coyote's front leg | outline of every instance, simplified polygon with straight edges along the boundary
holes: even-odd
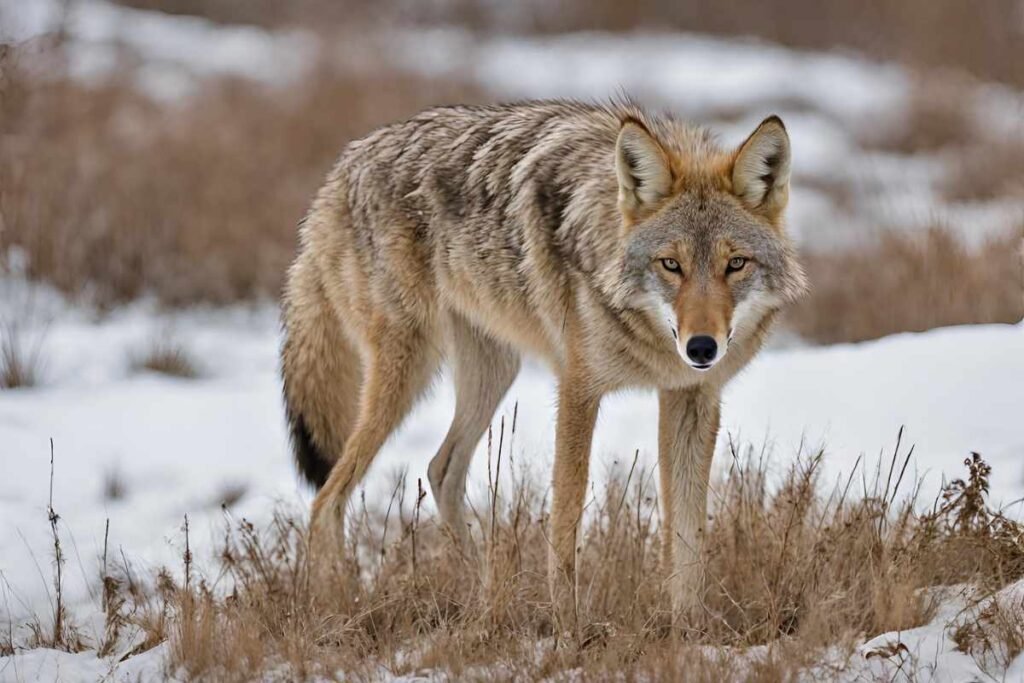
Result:
[[[577,609],[576,573],[577,541],[588,479],[589,461],[593,433],[601,397],[599,393],[590,390],[584,378],[572,372],[565,372],[560,380],[556,432],[556,443],[553,479],[553,492],[549,531],[549,584],[556,617],[562,629],[575,630]]]
[[[677,616],[692,615],[701,602],[704,577],[702,554],[707,516],[707,492],[711,465],[719,426],[720,400],[718,390],[706,386],[681,390],[664,390],[659,393],[659,460],[663,537],[663,562],[667,573],[674,611]]]

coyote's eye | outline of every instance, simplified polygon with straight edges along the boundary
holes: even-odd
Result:
[[[737,272],[742,269],[747,264],[747,259],[743,257],[734,257],[729,260],[727,268],[727,273]]]
[[[675,259],[669,258],[665,258],[660,260],[662,265],[666,270],[675,273],[680,273],[681,269],[680,264]]]

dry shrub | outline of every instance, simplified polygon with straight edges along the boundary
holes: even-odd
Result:
[[[862,341],[900,332],[917,332],[948,325],[1020,322],[1024,314],[1024,222],[1020,228],[972,249],[943,228],[934,228],[922,234],[887,233],[872,244],[839,252],[804,254],[803,258],[811,283],[811,293],[787,314],[788,324],[807,339],[822,343]]]
[[[272,670],[292,679],[342,675],[360,680],[441,671],[457,679],[536,679],[574,671],[585,678],[605,678],[612,671],[653,680],[724,680],[741,678],[771,681],[790,680],[828,647],[850,646],[865,634],[912,627],[928,620],[933,606],[920,588],[969,580],[992,591],[1024,574],[1024,528],[985,506],[989,469],[972,457],[965,481],[951,483],[934,513],[916,515],[912,498],[897,504],[910,454],[898,442],[891,458],[876,468],[871,486],[858,492],[852,482],[871,478],[856,470],[824,497],[816,474],[821,455],[804,457],[777,481],[771,477],[763,452],[732,449],[733,467],[714,488],[708,529],[707,590],[702,612],[691,620],[673,625],[658,560],[657,508],[652,477],[637,468],[617,477],[589,504],[579,580],[580,626],[576,634],[556,634],[546,584],[545,494],[524,475],[477,507],[473,546],[463,553],[452,546],[433,518],[421,513],[422,496],[405,502],[401,483],[384,511],[369,511],[364,498],[350,507],[348,541],[337,557],[310,558],[305,526],[282,512],[262,531],[244,520],[226,533],[216,588],[195,572],[186,553],[184,583],[174,583],[166,572],[158,583],[165,605],[158,628],[170,638],[170,668],[197,679],[250,680]]]
[[[40,380],[42,355],[41,354],[41,343],[31,343],[21,329],[18,324],[0,320],[0,389],[11,389],[36,386]]]
[[[1001,141],[997,144],[990,143],[975,145],[959,154],[950,164],[950,168],[939,189],[947,200],[955,202],[980,202],[1010,198],[1024,198],[1024,140],[1019,138]]]
[[[910,154],[962,147],[977,137],[971,98],[973,93],[972,85],[941,78],[930,78],[919,73],[912,84],[905,109],[898,112],[895,120],[881,122],[874,120],[867,122],[867,127],[859,133],[860,142],[864,147],[904,154]]]
[[[944,487],[934,512],[921,516],[916,551],[925,561],[922,570],[935,572],[933,579],[940,577],[948,583],[980,580],[989,587],[999,587],[1024,575],[1024,527],[1018,522],[987,506],[991,468],[978,453],[973,453],[964,462],[968,475],[966,479],[955,479]],[[954,564],[949,558],[958,558]]]
[[[22,247],[28,258],[26,273],[77,297],[84,294],[100,305],[112,305],[151,293],[165,303],[228,302],[256,297],[275,297],[294,250],[297,223],[344,142],[383,123],[412,114],[427,105],[474,98],[474,93],[453,81],[430,82],[390,71],[356,75],[321,68],[287,88],[271,89],[247,81],[209,81],[200,93],[163,108],[136,92],[127,71],[89,88],[65,78],[41,78],[29,72],[32,66],[7,49],[0,115],[0,217],[0,253],[13,246]]]
[[[142,352],[135,354],[130,361],[131,368],[136,371],[148,371],[169,376],[190,379],[198,378],[201,374],[195,361],[183,346],[169,338],[161,337],[153,340],[148,348]]]

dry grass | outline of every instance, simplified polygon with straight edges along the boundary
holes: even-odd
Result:
[[[1011,663],[1024,649],[1024,599],[1020,594],[998,595],[979,601],[978,609],[969,613],[965,619],[955,627],[952,637],[959,650],[971,656],[994,680],[999,680],[999,671],[1005,671]]]
[[[612,673],[655,680],[790,680],[831,646],[843,651],[868,635],[926,623],[934,609],[925,587],[973,581],[986,596],[1024,574],[1023,528],[985,505],[990,470],[977,456],[968,460],[968,476],[947,486],[933,512],[916,515],[910,499],[899,496],[909,455],[898,443],[891,458],[871,472],[856,471],[825,492],[816,473],[821,454],[804,457],[778,479],[771,476],[763,451],[731,449],[732,465],[712,493],[706,563],[707,589],[702,612],[690,621],[673,624],[662,585],[654,482],[649,474],[635,468],[613,480],[588,506],[579,588],[581,628],[574,634],[555,634],[545,577],[545,494],[524,475],[476,508],[473,546],[465,554],[452,547],[432,516],[421,511],[422,497],[403,501],[403,485],[377,510],[361,500],[351,507],[348,542],[338,558],[311,560],[303,523],[282,512],[267,529],[258,529],[244,520],[227,531],[219,566],[209,578],[194,569],[187,534],[181,581],[161,571],[151,592],[140,589],[127,564],[122,571],[103,569],[109,632],[138,623],[147,631],[145,649],[167,639],[171,669],[196,680],[251,680],[272,669],[291,679],[342,675],[361,680],[439,671],[458,679],[532,680],[574,672],[585,678],[605,679]],[[981,630],[998,653],[1015,652],[1019,628]],[[979,634],[964,627],[963,647],[982,648]]]
[[[171,306],[201,301],[219,303],[277,295],[286,268],[293,255],[297,223],[344,142],[387,121],[402,118],[430,104],[479,99],[474,92],[458,83],[407,77],[401,73],[345,74],[322,68],[287,88],[273,91],[257,84],[234,81],[210,81],[203,92],[175,107],[162,107],[134,92],[129,71],[87,88],[68,79],[35,78],[14,49],[4,51],[0,106],[0,253],[17,246],[27,255],[26,275],[51,282],[68,294],[108,307],[150,293]]]
[[[130,364],[133,370],[154,372],[160,374],[187,379],[195,379],[202,375],[196,362],[184,347],[171,338],[161,337],[152,340],[148,348],[141,352],[135,354],[130,360]]]
[[[77,652],[87,648],[87,640],[70,614],[64,595],[67,557],[60,535],[61,518],[54,509],[53,500],[54,465],[54,442],[50,438],[50,473],[49,496],[46,513],[51,535],[53,552],[52,561],[52,592],[47,592],[50,603],[49,623],[44,623],[44,619],[37,614],[26,626],[31,634],[27,645],[29,649],[40,648]]]
[[[871,245],[837,252],[803,254],[811,284],[811,294],[787,314],[787,324],[808,339],[822,343],[867,340],[898,332],[926,330],[941,326],[975,323],[1016,323],[1024,319],[1024,226],[1001,238],[992,239],[977,249],[968,248],[946,230],[937,228],[922,234],[887,233]]]
[[[34,342],[28,338],[18,323],[0,319],[0,389],[12,389],[36,386],[40,382],[42,365],[41,340]]]

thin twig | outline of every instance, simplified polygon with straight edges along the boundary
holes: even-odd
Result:
[[[417,478],[418,493],[414,511],[414,515],[411,533],[412,555],[413,573],[414,577],[418,576],[417,557],[417,543],[416,541],[422,503],[426,496],[426,493],[422,484],[422,478]]]
[[[54,582],[56,598],[54,610],[54,618],[52,640],[53,647],[60,647],[63,643],[64,619],[63,590],[63,569],[64,559],[58,532],[58,525],[59,517],[53,507],[54,463],[54,441],[50,437],[50,476],[49,485],[48,516],[54,543],[55,567]]]
[[[400,487],[404,486],[404,478],[399,476],[389,501],[383,524],[383,528],[381,536],[380,563],[382,565],[384,561],[386,550],[386,538],[389,524],[389,520],[392,508]],[[365,507],[365,498],[364,505]]]
[[[184,570],[185,574],[184,583],[186,593],[188,593],[190,588],[190,578],[193,558],[190,547],[190,531],[188,515],[184,514],[184,521],[185,551],[183,556],[184,564]]]
[[[493,547],[495,541],[498,497],[502,452],[505,428],[505,421],[503,415],[500,422],[500,427],[498,447],[491,504],[491,542]]]

